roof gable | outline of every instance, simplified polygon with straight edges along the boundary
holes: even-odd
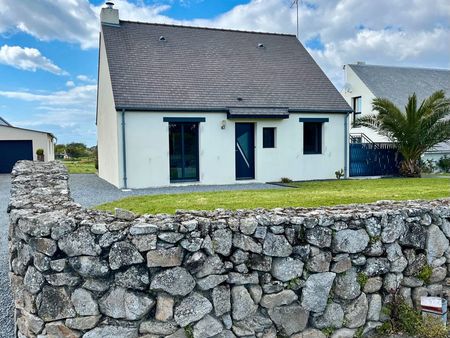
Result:
[[[305,49],[293,35],[248,32],[155,24],[138,23],[121,21],[119,27],[103,25],[102,29],[108,60],[116,108],[156,109],[181,109],[226,110],[230,107],[282,107],[290,110],[349,111],[350,107]],[[165,41],[159,39],[163,36]]]
[[[413,68],[355,64],[350,64],[349,66],[376,97],[385,98],[389,99],[397,105],[402,107],[407,103],[408,97],[414,93],[417,95],[419,102],[426,98],[436,91],[443,89],[448,97],[450,94],[450,70],[440,69]]]

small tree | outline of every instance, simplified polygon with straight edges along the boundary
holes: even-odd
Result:
[[[63,154],[65,152],[66,148],[67,147],[63,144],[56,144],[54,150],[56,155],[57,154]]]
[[[88,151],[86,145],[82,143],[70,143],[66,145],[66,152],[69,157],[74,158],[78,158],[83,157],[88,155]]]
[[[444,91],[437,91],[427,98],[418,107],[416,93],[408,98],[408,102],[405,107],[405,111],[401,111],[394,103],[387,99],[379,98],[375,98],[372,104],[373,110],[379,113],[360,117],[355,121],[355,126],[368,127],[389,138],[397,147],[399,151],[403,156],[403,160],[400,165],[400,171],[402,175],[412,177],[419,177],[421,172],[420,165],[420,158],[423,153],[430,150],[438,144],[450,140],[450,119],[444,119],[450,115],[450,100],[445,97]]]

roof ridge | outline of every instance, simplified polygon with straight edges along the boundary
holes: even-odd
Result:
[[[144,24],[148,25],[161,26],[181,28],[197,29],[210,30],[218,31],[233,32],[253,34],[274,35],[281,36],[285,36],[296,37],[296,34],[284,33],[268,32],[264,32],[245,30],[231,29],[211,27],[200,26],[184,25],[176,24],[158,23],[146,22],[126,20],[120,20],[120,22],[123,22],[137,24]]]
[[[450,72],[450,69],[442,68],[432,68],[422,67],[402,66],[383,65],[367,64],[347,64],[351,67],[353,66],[362,67],[376,67],[391,68],[404,69],[423,70],[430,70],[443,71]]]

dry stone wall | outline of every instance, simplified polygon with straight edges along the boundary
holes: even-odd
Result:
[[[10,205],[10,252],[11,278],[15,300],[17,337],[151,338],[156,337],[268,337],[324,338],[323,330],[335,337],[350,337],[369,333],[386,319],[381,308],[395,289],[411,304],[417,305],[421,295],[447,295],[450,261],[450,200],[422,202],[381,202],[375,204],[316,209],[289,208],[269,210],[207,211],[178,212],[174,215],[151,215],[137,216],[127,211],[117,209],[116,214],[84,209],[71,200],[68,188],[68,174],[60,163],[19,162],[12,173],[12,195]],[[432,273],[424,279],[426,270]]]

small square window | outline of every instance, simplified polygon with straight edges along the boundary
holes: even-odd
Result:
[[[275,128],[263,128],[263,148],[275,148]]]
[[[304,150],[304,154],[322,154],[322,122],[304,122],[303,145]]]

